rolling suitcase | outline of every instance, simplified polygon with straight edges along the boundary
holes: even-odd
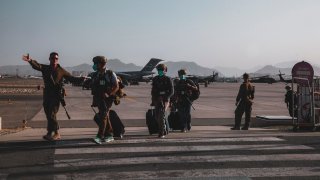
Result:
[[[155,118],[155,109],[148,109],[148,111],[146,113],[146,122],[149,132],[150,135],[157,133],[158,133],[158,125]]]
[[[109,113],[110,122],[113,129],[113,133],[114,137],[118,137],[122,138],[125,132],[125,127],[122,122],[118,115],[117,114],[114,110],[110,110]]]
[[[125,127],[117,114],[114,110],[110,110],[109,113],[110,122],[113,129],[113,131],[114,137],[118,137],[122,138],[125,132]],[[94,120],[95,122],[99,127],[100,121],[98,114],[93,107],[92,108],[95,113]]]
[[[172,130],[181,130],[182,126],[179,118],[179,115],[177,111],[171,111],[168,117],[168,122],[171,129]]]
[[[148,110],[146,113],[146,122],[148,129],[150,135],[159,133],[158,123],[157,122],[155,118],[155,109],[151,109],[153,108],[149,109]],[[169,131],[169,124],[166,118],[165,125],[165,135],[167,135]]]

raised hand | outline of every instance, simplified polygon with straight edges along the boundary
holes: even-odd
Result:
[[[23,60],[27,62],[30,62],[31,61],[31,57],[30,59],[29,54],[25,55],[23,55],[22,57],[22,61]]]

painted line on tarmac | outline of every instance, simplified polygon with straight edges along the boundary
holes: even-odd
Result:
[[[147,139],[126,139],[116,140],[112,142],[106,144],[129,144],[150,143],[198,143],[219,142],[279,142],[284,141],[286,140],[282,139],[275,137],[249,137],[229,138],[190,138],[184,139],[186,138],[176,139],[168,139],[170,138],[160,139],[155,137],[151,137]],[[62,141],[56,141],[56,147],[58,148],[60,147],[79,146],[91,145],[96,144],[89,140],[89,138],[87,142],[82,140],[82,141],[73,140],[69,141],[65,141],[61,140]]]
[[[193,143],[198,142],[196,143],[216,142],[273,142],[279,142],[284,141],[286,140],[275,137],[249,137],[229,138],[190,138],[184,139],[186,138],[176,139],[170,139],[168,138],[162,139],[151,136],[149,139],[126,139],[116,140],[111,143],[112,144],[132,144],[149,143],[153,143],[164,142],[169,143],[173,142],[184,143]],[[76,141],[71,141],[67,142],[61,141],[57,141],[57,145],[62,145],[70,143],[74,143],[73,144],[77,143]],[[89,144],[93,144],[91,143],[85,142],[78,143],[79,144],[84,144],[82,145]]]
[[[142,157],[116,158],[109,159],[91,158],[70,159],[62,160],[64,159],[54,161],[54,167],[56,168],[71,167],[69,166],[76,167],[94,166],[117,165],[126,165],[149,164],[159,164],[182,163],[201,163],[206,162],[206,163],[229,162],[255,162],[255,161],[259,162],[280,161],[320,161],[320,154],[279,154],[275,155],[273,154],[271,155],[216,155],[194,156],[164,156]],[[320,175],[320,171],[318,169],[319,173]]]
[[[144,139],[127,139],[116,141],[114,142],[117,143],[136,143],[155,142],[188,142],[186,143],[193,142],[237,142],[246,142],[244,141],[251,142],[260,142],[279,141],[284,141],[286,140],[275,137],[239,137],[233,138],[235,137],[231,138],[191,138],[171,139],[167,138],[163,139],[156,138]]]
[[[265,145],[211,145],[185,146],[152,146],[148,147],[144,146],[136,147],[114,147],[104,146],[97,148],[98,147],[80,148],[70,148],[56,149],[55,152],[56,155],[69,154],[96,154],[101,153],[105,154],[114,153],[129,153],[142,152],[146,153],[153,152],[186,152],[209,151],[232,150],[244,150],[248,151],[267,150],[309,150],[314,148],[302,145],[278,144],[267,144]]]
[[[145,171],[123,172],[119,172],[87,173],[75,173],[68,175],[64,175],[64,178],[63,175],[57,175],[55,179],[68,179],[72,178],[77,179],[85,179],[83,180],[92,179],[154,179],[158,180],[161,179],[171,180],[180,179],[185,179],[187,180],[192,179],[207,180],[205,179],[227,180],[231,180],[235,179],[240,180],[246,180],[250,178],[257,177],[269,177],[275,179],[278,177],[299,177],[302,179],[308,179],[308,177],[320,176],[320,167],[281,167],[279,168],[239,168],[217,169],[205,169],[183,170],[167,170]],[[178,178],[172,177],[174,175],[180,176]]]

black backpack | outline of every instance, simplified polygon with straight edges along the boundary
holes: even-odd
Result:
[[[193,81],[189,79],[188,82],[191,84],[193,84],[197,86],[197,90],[193,91],[192,92],[191,97],[190,95],[190,100],[193,101],[198,99],[200,95],[200,91],[199,84],[198,82],[193,82]]]

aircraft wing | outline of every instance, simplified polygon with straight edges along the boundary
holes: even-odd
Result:
[[[127,73],[121,72],[115,72],[117,76],[119,76],[123,79],[127,79],[132,77],[133,76]]]

